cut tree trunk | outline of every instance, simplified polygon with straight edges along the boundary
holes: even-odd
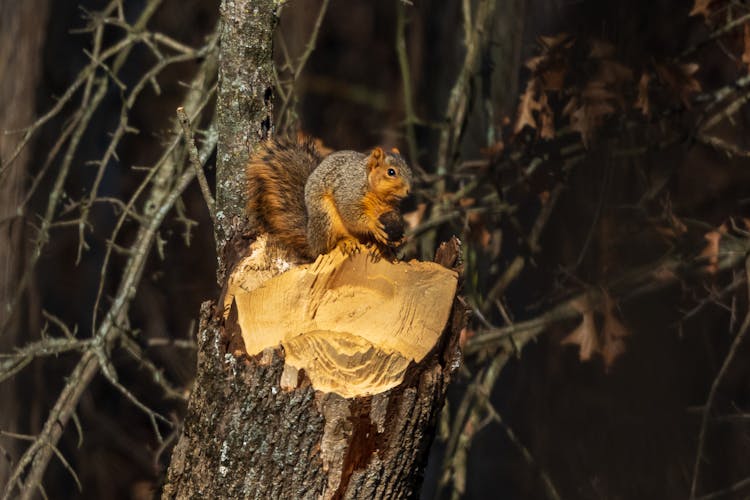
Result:
[[[418,262],[396,263],[373,259],[365,249],[348,256],[337,251],[319,257],[314,263],[299,266],[280,248],[268,245],[263,234],[250,245],[244,235],[252,232],[245,222],[245,166],[249,152],[271,132],[274,79],[271,42],[279,2],[272,0],[224,0],[221,5],[222,25],[218,124],[216,231],[219,260],[218,275],[225,291],[218,305],[206,302],[201,310],[197,376],[181,435],[174,449],[162,498],[264,498],[277,499],[400,498],[417,496],[437,416],[442,407],[450,376],[460,363],[459,337],[467,312],[456,298],[459,245],[457,239],[441,246],[435,263]]]
[[[375,261],[364,251],[348,257],[337,252],[319,257],[317,262],[287,270],[273,249],[266,249],[263,237],[250,248],[249,257],[236,265],[223,302],[227,307],[203,304],[199,337],[198,375],[181,437],[174,452],[162,498],[399,498],[417,497],[437,417],[443,403],[450,376],[460,363],[458,336],[465,323],[465,309],[456,298],[458,240],[440,246],[437,263]]]

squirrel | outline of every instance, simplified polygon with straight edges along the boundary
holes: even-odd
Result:
[[[404,224],[397,205],[411,190],[412,172],[396,148],[387,153],[380,147],[373,148],[369,155],[353,151],[337,151],[324,156],[312,140],[271,139],[262,144],[247,164],[248,201],[247,208],[262,230],[271,234],[282,244],[303,258],[313,259],[339,246],[346,254],[357,250],[360,244],[369,245],[379,256],[392,256],[395,249],[403,242]]]

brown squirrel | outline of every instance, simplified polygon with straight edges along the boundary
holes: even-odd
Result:
[[[338,246],[346,252],[354,251],[361,244],[370,245],[380,256],[390,256],[403,240],[404,226],[398,207],[400,200],[408,195],[412,180],[411,170],[396,149],[386,153],[378,146],[368,155],[353,151],[340,151],[324,156],[312,140],[295,141],[288,139],[273,139],[264,143],[250,159],[247,168],[248,192],[248,210],[262,229],[303,258],[314,258]]]

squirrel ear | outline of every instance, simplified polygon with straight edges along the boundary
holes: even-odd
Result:
[[[391,152],[396,154],[400,155],[400,152],[398,148],[394,147],[391,150]]]
[[[368,158],[367,165],[368,172],[369,172],[376,168],[380,166],[384,163],[385,154],[381,147],[375,147]]]

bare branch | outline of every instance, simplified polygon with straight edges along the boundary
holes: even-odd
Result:
[[[702,410],[702,416],[695,461],[694,465],[690,491],[690,500],[694,500],[696,497],[697,489],[700,476],[700,467],[703,460],[703,453],[705,445],[709,416],[719,387],[720,386],[729,367],[733,362],[739,347],[744,340],[750,327],[750,303],[749,309],[739,331],[734,338],[727,354],[721,366],[719,371],[713,381],[705,404]],[[745,260],[745,272],[748,277],[748,281],[750,284],[750,256]]]
[[[186,114],[183,107],[178,107],[176,112],[183,131],[189,155],[191,165],[195,170],[203,196],[208,208],[210,216],[215,226],[216,223],[215,201],[211,193],[209,185],[204,173],[201,167],[197,148],[194,139],[189,117]]]

